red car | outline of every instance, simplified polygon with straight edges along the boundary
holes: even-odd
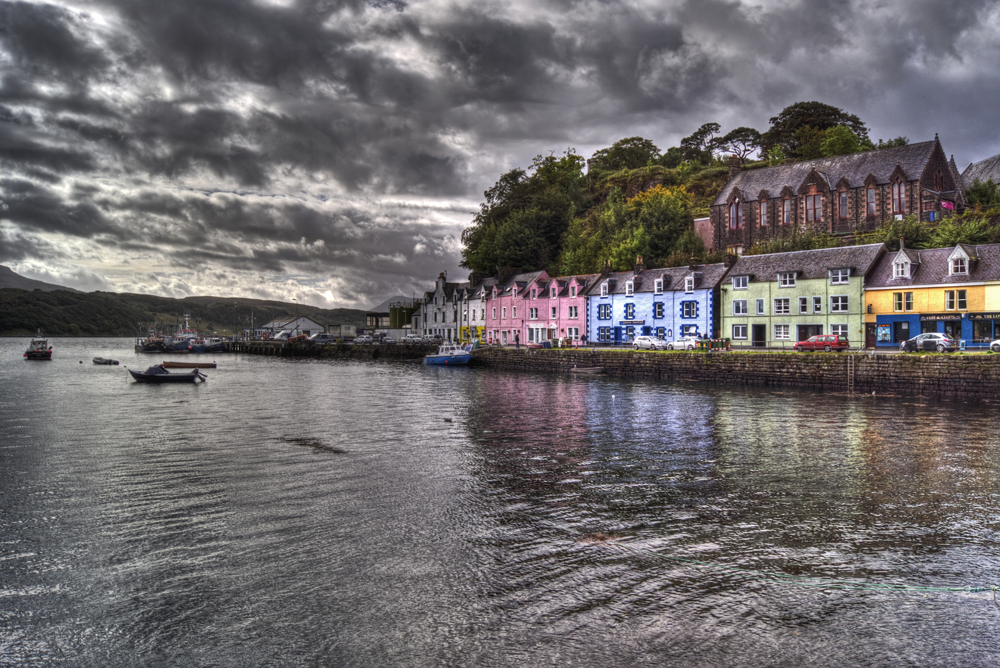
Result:
[[[839,352],[849,348],[850,344],[847,338],[839,335],[819,335],[813,336],[806,340],[797,342],[793,347],[798,352],[822,350],[828,352],[834,351]]]

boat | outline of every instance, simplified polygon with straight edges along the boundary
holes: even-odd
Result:
[[[39,329],[37,336],[32,338],[26,351],[23,355],[27,360],[51,360],[52,356],[52,348],[48,343],[47,339],[43,338]]]
[[[455,365],[466,365],[471,361],[472,355],[470,351],[458,345],[449,344],[439,345],[438,351],[427,355],[424,359],[425,364],[454,366]]]
[[[193,383],[199,380],[204,381],[207,379],[197,368],[188,373],[173,373],[169,371],[161,365],[150,366],[144,373],[137,372],[130,369],[128,370],[131,375],[137,382],[152,383],[177,383],[188,382]]]
[[[93,360],[93,364],[98,365],[119,365],[119,360],[108,359],[100,357],[94,357]]]
[[[160,366],[169,369],[173,368],[182,369],[212,369],[216,368],[216,362],[180,362],[164,361]]]

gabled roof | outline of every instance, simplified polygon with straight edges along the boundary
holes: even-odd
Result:
[[[1000,186],[1000,154],[998,154],[979,162],[970,164],[961,175],[964,188],[968,189],[976,179],[983,181],[991,181]]]
[[[380,313],[389,314],[389,306],[393,304],[403,304],[408,305],[413,301],[413,297],[399,296],[395,296],[367,310],[365,314],[382,314]]]
[[[829,270],[849,268],[852,276],[865,276],[883,254],[885,249],[883,243],[858,246],[847,246],[827,249],[809,250],[759,255],[743,256],[737,261],[729,272],[730,276],[753,275],[756,282],[766,282],[776,280],[779,273],[794,271],[801,280],[827,278]]]
[[[729,181],[713,202],[713,206],[726,204],[734,188],[738,188],[745,201],[755,201],[760,193],[766,190],[772,198],[778,196],[785,187],[797,190],[813,169],[826,181],[830,189],[835,189],[838,182],[844,177],[853,189],[862,187],[869,175],[873,175],[880,184],[888,183],[898,164],[911,180],[919,178],[923,171],[936,145],[937,141],[928,141],[899,147],[869,151],[861,153],[823,158],[772,167],[743,170]]]
[[[902,287],[922,285],[937,285],[953,283],[964,283],[1000,280],[1000,244],[978,245],[963,244],[962,248],[973,258],[979,258],[969,263],[969,274],[949,276],[949,259],[956,247],[922,250],[907,249],[910,254],[917,255],[919,263],[912,267],[910,278],[894,278],[892,266],[896,253],[887,253],[877,265],[866,283],[866,288],[891,287]]]

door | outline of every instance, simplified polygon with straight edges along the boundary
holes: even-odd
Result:
[[[875,349],[877,341],[876,334],[876,324],[872,323],[866,323],[865,328],[865,347]]]
[[[766,336],[767,326],[764,324],[752,324],[752,346],[757,347],[766,347]]]
[[[944,321],[944,334],[950,338],[956,340],[961,340],[961,320],[956,320],[954,321]]]
[[[898,321],[893,323],[894,341],[896,343],[902,343],[910,338],[909,321]]]

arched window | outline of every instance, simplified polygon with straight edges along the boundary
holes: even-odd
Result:
[[[769,223],[769,205],[768,200],[765,199],[761,201],[760,226],[767,226]]]
[[[730,229],[741,229],[743,226],[743,208],[742,203],[738,198],[730,205]]]
[[[894,214],[905,214],[905,184],[898,178],[892,185],[892,205]]]

